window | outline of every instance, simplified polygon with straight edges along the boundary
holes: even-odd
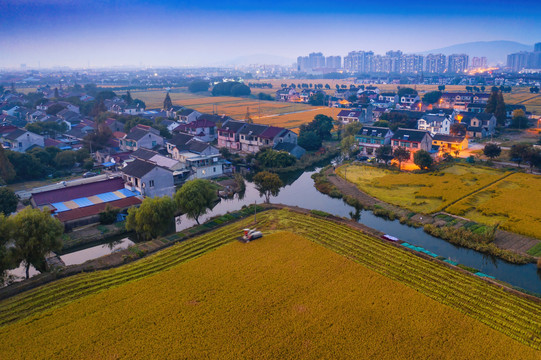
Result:
[[[149,187],[154,187],[154,180],[150,180],[149,183]]]
[[[22,142],[19,142],[18,145],[19,148],[22,148]]]
[[[216,172],[216,167],[213,167],[213,172]]]
[[[152,147],[154,147],[158,144],[157,143],[156,141],[152,141]]]
[[[413,143],[412,146],[414,148],[418,148],[418,143]]]

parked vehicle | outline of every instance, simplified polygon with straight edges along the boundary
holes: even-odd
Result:
[[[255,239],[260,238],[263,236],[262,232],[255,229],[244,229],[244,233],[243,238],[244,241],[248,242]]]

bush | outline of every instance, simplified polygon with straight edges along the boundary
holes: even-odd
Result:
[[[121,210],[117,208],[113,208],[108,204],[106,206],[104,211],[99,213],[100,223],[105,225],[107,224],[111,224],[115,222],[120,211]]]
[[[332,215],[328,213],[323,211],[317,210],[313,209],[315,210],[310,210],[310,213],[315,215],[317,216],[324,217],[328,217]]]

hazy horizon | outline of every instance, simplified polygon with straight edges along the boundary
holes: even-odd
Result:
[[[91,2],[71,0],[5,0],[0,6],[3,21],[0,25],[0,68],[16,68],[25,63],[29,68],[67,66],[72,68],[129,66],[144,67],[190,67],[223,64],[235,58],[257,54],[266,54],[295,60],[297,56],[320,50],[326,55],[344,55],[353,50],[372,50],[377,53],[400,49],[406,53],[420,52],[467,42],[503,40],[514,41],[528,45],[541,41],[541,27],[535,22],[541,16],[541,4],[534,1],[519,1],[510,5],[503,0],[470,2],[460,0],[450,4],[413,1],[405,5],[394,0],[384,4],[362,1],[344,1],[333,3],[317,0],[305,5],[278,0],[273,2],[221,1],[202,0],[195,4],[173,1],[118,0],[114,1],[99,0]]]

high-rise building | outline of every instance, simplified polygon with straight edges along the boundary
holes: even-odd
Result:
[[[324,68],[325,66],[325,59],[324,55],[320,52],[316,53],[311,53],[309,54],[309,58],[311,69],[315,69]]]
[[[507,57],[507,66],[514,72],[518,72],[524,69],[535,68],[537,64],[535,64],[535,55],[534,57],[535,52],[527,52],[523,51],[518,53],[509,54]]]
[[[341,60],[341,56],[330,56],[326,57],[326,68],[333,69],[339,69],[342,67]]]
[[[464,72],[468,67],[469,59],[467,54],[453,54],[448,56],[448,65],[447,69],[449,73],[457,73]]]
[[[308,56],[299,56],[297,59],[297,71],[305,72],[306,71],[311,70],[310,64],[310,60]]]
[[[487,58],[485,57],[473,57],[471,63],[471,68],[487,68]]]
[[[400,63],[400,73],[410,73],[408,74],[417,73],[421,73],[423,70],[423,55],[408,54],[406,55],[402,55]]]
[[[425,58],[424,60],[425,64],[425,72],[430,73],[444,73],[446,69],[446,56],[443,54],[428,54]]]
[[[386,53],[387,58],[388,56],[389,62],[389,67],[386,72],[399,73],[400,71],[401,59],[403,54],[401,50],[393,51],[391,50]]]
[[[534,46],[534,52],[541,52],[541,42],[537,43]]]
[[[367,73],[374,72],[374,53],[371,51],[366,52],[364,51],[351,51],[344,59],[344,69],[350,72]]]

